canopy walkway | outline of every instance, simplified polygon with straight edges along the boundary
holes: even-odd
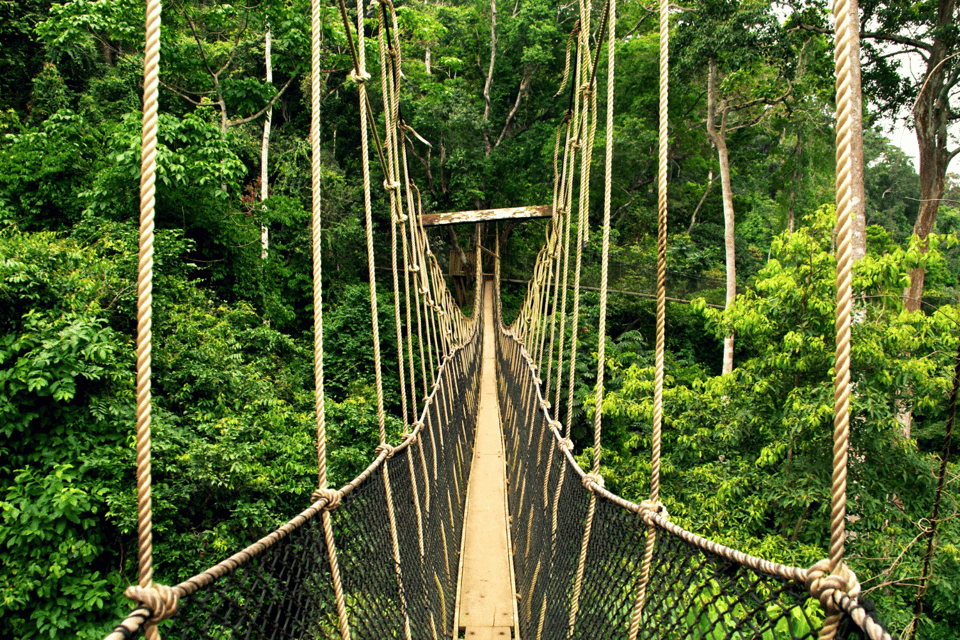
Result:
[[[599,29],[591,30],[592,7],[580,2],[580,20],[571,36],[562,91],[570,85],[570,106],[556,133],[553,204],[533,209],[550,216],[544,241],[517,320],[506,326],[500,299],[500,255],[493,253],[492,281],[483,286],[481,236],[477,229],[475,301],[472,317],[464,317],[444,285],[443,274],[429,246],[422,206],[407,171],[408,134],[419,139],[399,115],[401,65],[396,14],[389,0],[376,4],[384,127],[380,131],[366,92],[364,11],[358,11],[355,32],[343,0],[339,4],[355,67],[349,77],[358,85],[365,217],[380,443],[370,464],[358,477],[339,489],[327,487],[319,196],[319,4],[313,1],[312,109],[315,354],[318,486],[311,505],[276,531],[198,575],[172,587],[153,583],[150,469],[150,376],[153,232],[160,0],[148,0],[138,305],[137,376],[137,472],[140,581],[126,591],[137,607],[106,638],[238,639],[517,638],[543,640],[618,638],[722,639],[891,638],[859,601],[859,583],[843,561],[849,399],[851,130],[851,39],[856,37],[856,19],[843,0],[836,5],[838,53],[838,229],[837,396],[829,557],[808,569],[779,565],[720,545],[673,524],[659,498],[660,438],[663,413],[667,158],[667,3],[661,1],[659,211],[656,363],[650,498],[637,505],[606,490],[600,472],[612,151],[615,1],[605,0]],[[577,465],[569,432],[578,347],[579,321],[581,267],[589,217],[590,177],[598,120],[599,64],[604,46],[606,61],[605,189],[592,462],[589,472]],[[391,261],[403,428],[402,440],[394,446],[386,438],[373,242],[370,155],[378,157],[389,202]],[[489,210],[429,221],[437,224],[492,219],[508,210]],[[567,391],[565,424],[553,413]]]

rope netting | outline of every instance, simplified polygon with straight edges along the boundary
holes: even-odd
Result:
[[[575,638],[627,638],[641,581],[645,543],[652,529],[655,535],[645,600],[637,627],[640,638],[685,638],[709,640],[752,638],[768,640],[818,638],[827,613],[809,587],[812,571],[769,562],[706,540],[670,522],[664,511],[629,502],[607,491],[574,461],[571,442],[560,432],[562,425],[552,419],[536,377],[534,360],[512,331],[500,323],[496,331],[499,396],[507,462],[514,563],[518,593],[519,630],[521,638],[552,639]],[[836,590],[822,595],[842,613],[837,638],[891,638],[881,625],[851,598]],[[588,520],[592,520],[578,601],[573,598],[580,550]],[[595,504],[592,519],[588,517],[592,500]]]
[[[338,492],[339,505],[328,511],[336,537],[337,554],[351,638],[395,638],[408,625],[415,638],[451,637],[463,515],[479,395],[479,358],[483,324],[478,321],[468,343],[456,349],[439,370],[438,383],[413,431],[395,448],[384,448],[364,472]],[[341,638],[336,601],[321,515],[329,504],[325,495],[285,526],[205,572],[171,588],[179,600],[175,616],[156,625],[166,638]],[[108,637],[112,640],[134,637],[150,613],[139,607]],[[400,565],[394,559],[384,478],[388,472],[396,513]]]

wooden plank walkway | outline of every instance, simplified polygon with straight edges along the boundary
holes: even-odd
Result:
[[[496,381],[492,283],[487,281],[484,309],[485,332],[482,357],[481,392],[474,457],[468,485],[457,609],[458,630],[465,633],[464,637],[475,640],[485,639],[496,640],[517,638],[511,552],[506,497],[505,462],[496,387]]]

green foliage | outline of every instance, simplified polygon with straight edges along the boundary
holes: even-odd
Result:
[[[805,566],[824,556],[828,523],[833,405],[834,297],[835,259],[831,251],[832,207],[826,207],[809,219],[809,225],[773,240],[773,258],[759,274],[754,289],[745,291],[729,311],[704,310],[717,338],[734,329],[745,352],[733,374],[713,379],[681,366],[668,367],[665,401],[663,492],[672,519],[701,534],[769,559]],[[913,247],[869,256],[856,267],[854,287],[863,297],[853,329],[852,367],[855,392],[851,399],[851,486],[856,487],[848,504],[848,551],[863,583],[882,574],[893,583],[884,591],[870,594],[884,603],[887,619],[900,626],[914,593],[909,577],[919,571],[921,550],[917,547],[898,558],[914,541],[914,523],[928,516],[932,501],[931,450],[936,451],[945,419],[944,399],[952,371],[950,357],[957,347],[957,309],[946,307],[929,316],[902,312],[900,294],[910,266],[939,259],[935,247],[926,256]],[[649,463],[635,463],[630,452],[649,449],[653,374],[651,366],[638,363],[620,371],[622,388],[606,397],[605,409],[612,422],[627,421],[626,452],[612,452],[606,463],[613,488],[638,500],[645,497]],[[916,440],[905,441],[898,418],[906,402],[913,409]],[[951,628],[952,614],[935,613],[926,623]],[[937,555],[949,563],[951,550]]]
[[[111,528],[103,522],[106,490],[102,476],[90,467],[89,452],[123,442],[124,432],[120,425],[132,418],[132,354],[129,340],[112,326],[112,305],[129,292],[117,267],[93,249],[48,233],[24,234],[10,229],[0,232],[0,296],[5,302],[0,313],[0,506],[3,511],[0,538],[5,560],[0,569],[0,616],[10,637],[94,637],[102,631],[102,617],[120,612],[113,597],[120,576],[109,571],[112,563]]]
[[[37,229],[62,230],[77,222],[81,212],[80,195],[89,181],[93,166],[102,150],[101,134],[81,115],[65,110],[53,115],[37,128],[27,128],[20,134],[8,134],[0,143],[0,201],[6,201],[7,223],[15,220],[22,229]]]

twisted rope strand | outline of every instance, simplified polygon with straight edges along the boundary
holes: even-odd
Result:
[[[157,145],[161,10],[161,0],[148,0],[145,17],[144,104],[142,127],[140,195],[140,216],[137,294],[136,387],[136,463],[139,588],[149,590],[153,585],[151,461],[151,402],[152,301],[155,195]],[[145,626],[145,635],[148,640],[159,640],[159,634],[154,624],[148,620]]]

